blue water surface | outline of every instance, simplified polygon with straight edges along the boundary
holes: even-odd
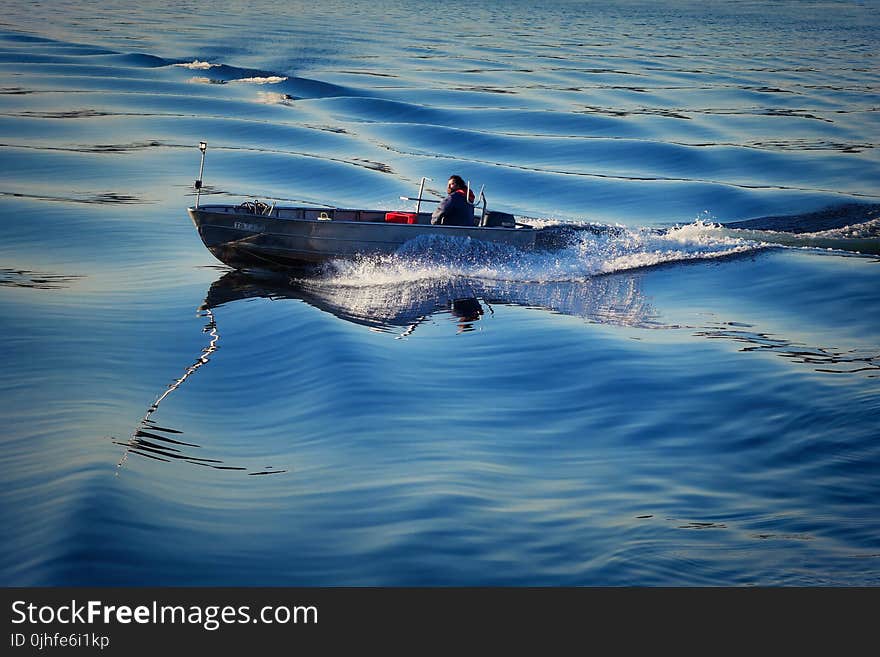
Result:
[[[196,13],[189,2],[9,3],[0,26],[0,426],[1,585],[506,586],[873,586],[880,583],[880,213],[878,8],[870,2],[474,2],[451,30],[446,6],[420,0],[220,3]],[[335,262],[319,276],[284,278],[238,273],[212,259],[188,218],[202,139],[208,142],[202,201],[237,203],[244,199],[402,210],[424,175],[429,196],[440,195],[451,172],[485,187],[490,204],[543,226],[578,228],[552,252],[518,253],[453,242],[410,245],[390,257]],[[791,230],[735,229],[720,223],[785,216]]]

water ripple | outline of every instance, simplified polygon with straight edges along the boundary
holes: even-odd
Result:
[[[0,268],[0,286],[48,290],[67,289],[85,276],[38,272],[5,268]]]
[[[0,155],[4,160],[0,334],[7,348],[0,371],[2,450],[0,583],[11,585],[613,585],[869,585],[877,583],[878,406],[877,259],[856,254],[880,252],[876,207],[878,191],[876,14],[871,3],[700,3],[475,3],[454,33],[424,27],[448,23],[448,5],[404,2],[238,3],[234,16],[148,0],[140,3],[6,3],[0,37]],[[257,198],[352,207],[392,207],[426,175],[437,195],[451,171],[486,186],[491,202],[547,229],[541,250],[528,254],[420,242],[388,258],[336,262],[312,279],[266,280],[214,267],[185,213],[199,168],[198,140],[210,142],[203,194],[234,203]]]
[[[176,439],[169,436],[181,436],[183,432],[176,429],[162,427],[156,424],[153,415],[158,411],[161,404],[203,366],[209,362],[212,355],[217,349],[220,338],[213,312],[208,308],[204,308],[200,311],[209,319],[203,330],[211,338],[194,363],[187,368],[182,376],[173,382],[151,405],[127,441],[112,439],[113,444],[124,447],[125,451],[117,464],[117,476],[131,454],[162,462],[178,461],[223,471],[247,471],[247,467],[227,465],[220,459],[193,456],[184,452],[182,448],[189,447],[200,449],[201,445]],[[245,473],[249,475],[260,475],[281,474],[288,471],[267,467],[259,471]]]

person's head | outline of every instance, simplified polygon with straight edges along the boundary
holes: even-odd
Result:
[[[447,185],[447,193],[452,193],[457,190],[464,190],[467,188],[466,184],[462,178],[458,175],[452,175],[449,179]]]

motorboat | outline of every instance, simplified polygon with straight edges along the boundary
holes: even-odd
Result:
[[[421,178],[417,197],[401,196],[401,200],[415,202],[413,211],[394,209],[361,209],[326,207],[285,206],[256,199],[234,204],[200,204],[206,142],[199,142],[202,155],[199,178],[195,181],[196,205],[186,209],[204,244],[219,261],[235,269],[251,269],[287,270],[313,267],[330,260],[392,254],[408,243],[440,239],[475,240],[521,250],[533,250],[540,229],[518,220],[514,215],[489,209],[484,188],[475,193],[468,188],[466,197],[475,210],[475,226],[432,225],[430,212],[422,211],[422,205],[440,202],[424,196],[425,177]]]

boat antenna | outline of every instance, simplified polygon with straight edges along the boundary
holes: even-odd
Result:
[[[202,188],[202,181],[205,157],[207,146],[207,142],[203,141],[199,141],[199,149],[201,152],[201,159],[199,175],[198,179],[194,181],[194,186],[197,191],[196,209],[199,208],[201,188]]]
[[[417,201],[416,214],[420,213],[420,207],[425,184],[426,181],[431,181],[434,179],[427,177],[422,177],[420,183]]]

